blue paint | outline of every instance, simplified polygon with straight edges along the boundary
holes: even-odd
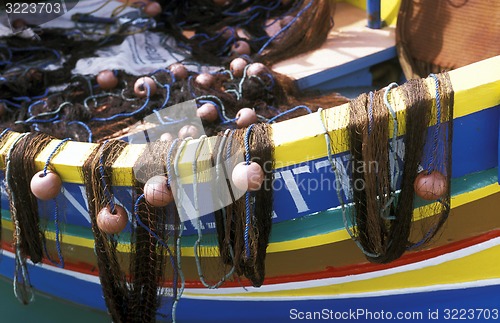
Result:
[[[367,26],[372,29],[380,29],[382,24],[381,19],[381,0],[367,0],[367,11],[368,21]]]
[[[363,91],[364,87],[370,87],[369,91],[373,89],[373,77],[369,67],[367,67],[342,76],[338,78],[334,78],[326,81],[320,84],[314,86],[313,89],[318,91],[327,92],[334,91],[346,96],[346,92],[345,88],[357,91],[357,95],[368,91]]]
[[[342,65],[331,68],[300,79],[295,82],[300,89],[313,89],[320,84],[331,81],[370,67],[374,65],[397,57],[396,47],[394,46],[355,60]]]
[[[368,312],[392,312],[394,316],[399,312],[411,312],[422,313],[422,319],[408,319],[407,322],[444,322],[445,309],[471,309],[480,308],[494,310],[499,310],[498,296],[500,291],[500,285],[443,291],[416,293],[375,297],[308,300],[280,301],[221,301],[182,299],[179,304],[178,320],[183,323],[198,322],[236,322],[240,323],[267,322],[292,322],[296,321],[319,322],[320,319],[312,320],[298,319],[293,310],[315,312],[329,311],[350,313],[345,318],[331,319],[324,317],[323,321],[354,322],[375,322],[404,321],[394,319],[370,319]],[[429,319],[429,313],[437,310],[440,318],[436,320]],[[350,315],[354,311],[364,311],[367,315]],[[189,310],[196,307],[196,311]],[[199,319],[202,312],[203,319]]]
[[[454,128],[452,148],[453,172],[453,178],[460,177],[468,174],[497,167],[498,163],[498,156],[499,138],[498,134],[500,115],[500,106],[489,108],[454,120]]]

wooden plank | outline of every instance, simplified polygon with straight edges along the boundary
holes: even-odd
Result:
[[[383,53],[389,49],[393,49],[391,55],[395,58],[395,27],[392,26],[377,30],[366,27],[366,11],[347,3],[340,2],[337,5],[335,16],[335,25],[330,34],[327,40],[320,49],[289,59],[274,65],[273,69],[277,72],[287,75],[303,82],[308,78],[313,78],[320,73],[322,79],[321,83],[341,75],[351,73],[362,68],[355,63],[362,58],[371,57],[370,62],[365,66],[370,66],[388,59],[385,55],[380,58],[373,54]],[[343,70],[337,75],[336,69],[343,66],[349,70]],[[314,81],[313,84],[320,81]]]

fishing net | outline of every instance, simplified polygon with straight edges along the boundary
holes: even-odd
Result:
[[[374,93],[364,94],[350,102],[346,137],[329,139],[338,142],[337,147],[341,147],[340,142],[348,142],[350,155],[342,166],[338,160],[332,163],[340,183],[349,183],[345,188],[339,187],[338,195],[341,203],[346,228],[356,243],[370,261],[380,263],[390,262],[398,258],[406,251],[424,247],[439,231],[447,219],[450,209],[451,149],[453,106],[453,91],[447,74],[433,75],[426,80],[413,80],[391,91],[395,84]],[[395,91],[406,107],[405,114],[395,108],[394,100]],[[341,169],[347,170],[342,174]]]
[[[400,60],[404,72],[407,78],[417,78],[424,77],[430,74],[457,68],[488,58],[493,57],[500,54],[500,47],[495,45],[500,42],[500,3],[496,1],[466,0],[426,1],[402,0],[397,23],[397,47]]]
[[[320,95],[299,90],[293,80],[272,70],[273,63],[319,47],[325,40],[333,24],[334,1],[319,0],[301,1],[234,1],[222,5],[201,1],[160,1],[163,11],[154,19],[146,14],[147,8],[140,4],[130,7],[128,3],[89,1],[77,4],[64,25],[54,21],[39,28],[29,21],[15,21],[14,32],[0,38],[0,127],[6,129],[2,134],[0,143],[5,144],[13,132],[23,133],[8,152],[7,185],[15,229],[14,242],[16,253],[16,294],[27,304],[32,294],[25,260],[41,262],[47,247],[44,235],[48,220],[39,218],[37,205],[45,205],[30,194],[29,181],[35,173],[35,160],[55,138],[69,140],[97,143],[82,167],[86,198],[95,245],[95,251],[104,298],[113,322],[151,322],[157,319],[175,320],[175,311],[186,283],[182,269],[182,250],[193,250],[195,264],[201,283],[210,288],[220,287],[227,280],[245,277],[246,283],[258,287],[264,283],[266,251],[270,236],[273,200],[272,188],[274,147],[271,130],[272,123],[345,103],[346,99],[338,94]],[[134,167],[134,183],[130,199],[117,199],[114,164],[141,135],[145,146]],[[256,191],[235,190],[230,179],[233,170],[239,162],[258,165],[263,171],[262,185]],[[154,206],[146,200],[147,180],[157,176],[164,179],[177,199],[166,206]],[[98,223],[103,209],[114,215],[119,214],[122,207],[128,211],[125,230],[109,233]],[[56,212],[55,217],[55,244],[60,262],[54,264],[64,268]],[[181,243],[182,234],[190,225],[195,229],[196,240],[191,244]],[[215,118],[205,118],[197,113],[206,103],[215,107]],[[209,199],[218,208],[213,208],[215,228],[204,218]],[[190,218],[182,199],[189,197],[194,202],[195,218]],[[252,122],[242,123],[241,110],[251,111]],[[194,101],[195,110],[175,110],[173,106],[182,106]],[[101,83],[101,72],[106,72],[114,85]],[[227,188],[225,197],[215,188],[206,193],[205,186]],[[186,181],[180,168],[190,166],[190,179]],[[237,57],[244,64],[237,68],[230,66]],[[190,132],[182,133],[184,126],[196,127]],[[123,51],[133,56],[121,61]],[[47,168],[59,144],[46,162]],[[180,60],[182,73],[175,72]],[[196,117],[202,121],[198,124],[190,121]],[[197,151],[186,159],[189,151]],[[46,250],[46,259],[52,261]]]

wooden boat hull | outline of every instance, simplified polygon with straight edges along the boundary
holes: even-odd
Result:
[[[453,72],[451,76],[455,92],[456,109],[454,118],[452,208],[449,221],[443,232],[427,250],[407,252],[401,259],[385,265],[369,264],[346,233],[333,188],[318,189],[312,193],[300,190],[299,182],[319,176],[335,176],[322,171],[327,160],[323,138],[316,114],[276,124],[273,130],[276,144],[276,185],[282,185],[276,192],[274,224],[266,262],[266,280],[261,288],[248,287],[249,281],[229,281],[218,289],[205,289],[199,282],[193,255],[194,227],[187,221],[182,244],[182,261],[186,279],[186,289],[177,307],[176,316],[178,322],[235,322],[278,322],[306,318],[310,315],[349,315],[348,320],[373,318],[365,315],[382,315],[381,310],[392,315],[421,313],[423,320],[432,320],[435,310],[438,315],[458,315],[451,310],[474,309],[474,315],[488,315],[492,318],[499,315],[498,294],[500,290],[500,187],[498,183],[498,148],[500,104],[500,56]],[[60,268],[46,261],[41,265],[29,265],[29,275],[34,288],[55,297],[100,310],[106,310],[99,281],[90,227],[79,169],[82,160],[91,148],[89,144],[71,144],[52,161],[65,182],[63,193],[57,201],[65,206],[62,247],[66,267]],[[130,181],[133,150],[141,148],[130,147],[123,158],[117,160],[114,170],[115,195],[121,203],[131,209]],[[12,229],[6,196],[2,194],[2,241],[3,255],[0,264],[0,275],[13,279],[14,255],[11,245]],[[41,215],[47,225],[47,246],[50,254],[54,255],[54,229],[52,225],[53,201],[41,204]],[[211,219],[207,217],[202,220],[208,236],[214,232]],[[168,317],[171,313],[171,300],[166,299],[160,311]],[[126,233],[120,240],[119,251],[128,252]],[[309,125],[292,134],[285,129],[299,129],[298,124]],[[43,153],[37,158],[42,165],[47,156]],[[333,156],[342,160],[344,152]],[[205,259],[216,258],[216,252]],[[343,111],[340,107],[332,116]],[[478,314],[478,307],[486,310]]]

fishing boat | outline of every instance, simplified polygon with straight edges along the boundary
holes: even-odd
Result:
[[[271,125],[274,150],[272,229],[265,259],[265,278],[261,286],[256,287],[246,278],[237,279],[229,275],[218,284],[206,284],[203,279],[217,272],[217,267],[209,264],[219,258],[216,225],[213,214],[184,220],[177,261],[182,264],[182,291],[166,292],[157,315],[158,320],[185,322],[285,322],[293,320],[338,320],[355,321],[392,320],[429,321],[455,319],[498,320],[500,308],[498,297],[500,293],[500,175],[498,162],[500,158],[500,55],[452,70],[448,73],[454,100],[452,120],[450,197],[449,216],[438,234],[423,248],[407,249],[400,258],[382,263],[368,261],[370,257],[352,236],[355,224],[346,222],[345,208],[353,207],[337,195],[338,189],[333,184],[347,185],[340,179],[350,176],[348,137],[349,103]],[[107,311],[99,276],[92,225],[82,171],[84,162],[95,148],[92,143],[67,142],[51,160],[51,166],[63,180],[63,189],[57,200],[40,203],[40,217],[46,219],[45,233],[47,252],[53,257],[35,265],[28,261],[25,272],[16,261],[16,250],[12,243],[15,230],[5,184],[9,150],[23,134],[12,133],[0,149],[0,161],[2,184],[2,218],[0,275],[12,280],[15,268],[14,287],[16,293],[31,292],[19,284],[19,280],[28,278],[30,287],[49,296],[103,312]],[[112,164],[112,183],[115,200],[126,208],[132,224],[134,212],[132,197],[137,159],[146,148],[146,144],[128,144]],[[389,133],[396,141],[405,137],[404,119],[409,110],[398,86],[386,88],[398,120]],[[413,218],[414,226],[436,217],[434,202],[419,200],[414,205],[419,214]],[[54,149],[62,143],[55,138],[36,158],[36,170],[43,170]],[[130,251],[131,236],[125,232],[116,239],[116,250],[120,255]],[[180,167],[186,186],[193,190],[194,183],[192,165],[186,160]],[[433,114],[438,109],[439,93],[434,91],[435,77],[429,76],[421,83],[427,85],[433,101]],[[366,72],[356,71],[345,74],[346,66],[340,66],[339,78],[325,87],[337,87],[346,74],[351,81]],[[396,55],[395,48],[391,47],[368,55],[373,59],[385,60],[389,54]],[[54,223],[54,208],[59,208],[64,214]],[[202,233],[205,238],[202,254],[199,243]],[[205,273],[200,273],[200,262],[206,263]],[[62,253],[65,263],[53,261]],[[167,282],[166,290],[181,282]],[[428,129],[436,129],[435,117]],[[316,80],[314,75],[302,84]],[[365,57],[355,59],[367,62]]]

